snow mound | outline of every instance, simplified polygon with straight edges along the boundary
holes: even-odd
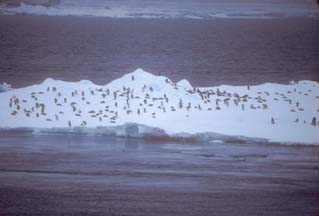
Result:
[[[160,91],[164,88],[167,87],[167,84],[174,84],[171,80],[166,77],[162,76],[156,76],[143,70],[139,68],[133,72],[127,74],[113,81],[105,86],[106,87],[116,89],[122,89],[123,87],[135,89],[140,89],[144,87],[150,88],[154,91]]]
[[[188,90],[193,89],[193,88],[189,81],[185,79],[183,79],[176,83],[178,86],[183,87],[183,88]]]

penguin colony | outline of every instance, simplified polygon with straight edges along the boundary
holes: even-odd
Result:
[[[306,105],[295,99],[297,95],[304,97],[310,97],[309,93],[313,90],[309,89],[303,91],[293,88],[284,92],[274,92],[262,91],[251,93],[253,87],[247,86],[245,94],[241,93],[227,91],[221,87],[217,88],[185,88],[174,83],[166,77],[164,86],[178,91],[178,96],[169,94],[164,91],[155,91],[153,86],[146,83],[142,86],[134,85],[138,78],[132,74],[130,76],[130,83],[125,83],[121,86],[116,88],[100,87],[89,87],[85,89],[73,89],[66,92],[65,90],[53,85],[44,86],[41,91],[32,92],[26,97],[22,98],[12,94],[7,103],[10,108],[11,115],[17,117],[23,115],[33,121],[39,118],[48,122],[65,121],[65,127],[72,127],[76,126],[89,127],[89,119],[92,118],[99,122],[100,125],[105,125],[116,124],[119,119],[125,120],[128,116],[135,115],[141,118],[148,116],[155,119],[172,112],[187,111],[183,118],[190,118],[193,112],[219,112],[224,109],[234,109],[241,112],[247,112],[251,110],[258,110],[265,111],[272,108],[268,102],[272,100],[274,102],[284,102],[291,108],[286,112],[291,112],[296,114],[296,118],[292,120],[291,124],[309,124],[315,127],[319,125],[318,117],[319,115],[319,96],[317,95],[312,99],[318,101],[318,108],[311,118],[307,119],[300,118],[298,113],[306,112],[304,105]],[[271,116],[269,120],[269,124],[280,124],[279,116]],[[48,105],[44,102],[49,100],[52,101],[54,108],[48,109]],[[74,116],[67,115],[64,113],[70,113]],[[75,123],[73,117],[78,120]]]

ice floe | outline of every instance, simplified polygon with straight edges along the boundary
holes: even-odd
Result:
[[[175,83],[165,76],[156,76],[141,69],[137,70],[111,82],[103,86],[97,85],[89,81],[71,82],[66,82],[49,78],[40,84],[0,93],[0,129],[5,130],[21,130],[45,133],[82,133],[87,134],[132,137],[144,137],[161,139],[205,141],[210,141],[269,142],[311,144],[319,144],[319,83],[312,81],[302,81],[285,84],[267,83],[255,86],[239,86],[193,87],[186,79]]]

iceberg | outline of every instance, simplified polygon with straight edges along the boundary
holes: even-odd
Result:
[[[319,83],[314,81],[301,81],[284,84],[267,83],[254,86],[230,86],[226,85],[211,87],[193,87],[190,82],[184,79],[176,83],[164,76],[156,76],[141,69],[137,69],[105,85],[97,85],[87,80],[76,82],[67,82],[49,78],[39,84],[0,93],[0,127],[2,132],[21,131],[36,133],[59,133],[82,134],[155,139],[164,140],[200,141],[219,142],[270,142],[290,144],[319,144]]]

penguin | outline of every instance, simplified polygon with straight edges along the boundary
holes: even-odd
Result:
[[[187,110],[188,112],[191,107],[191,104],[192,103],[188,102]]]
[[[316,117],[313,117],[312,120],[311,124],[312,126],[316,126],[317,125],[317,121]]]
[[[72,125],[70,119],[68,122],[68,125],[71,129]]]
[[[183,104],[181,99],[179,99],[179,108],[182,109],[183,108]]]
[[[44,104],[40,104],[42,114],[43,112],[44,114],[45,109],[45,105]]]
[[[166,95],[167,94],[164,94],[164,98],[166,102],[167,103],[168,103],[168,99]]]
[[[238,102],[237,99],[233,99],[234,104],[237,106],[238,106]]]

